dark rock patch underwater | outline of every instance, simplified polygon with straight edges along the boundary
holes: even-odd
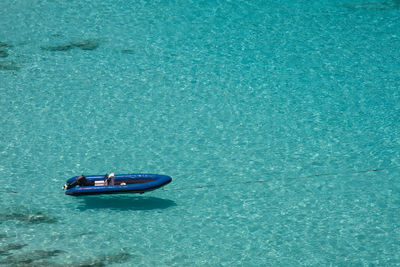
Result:
[[[50,258],[66,252],[59,250],[35,250],[30,252],[9,256],[2,260],[0,260],[0,265],[9,266],[31,267],[36,266],[61,267],[61,266],[78,267],[102,267],[117,263],[125,263],[132,257],[129,253],[123,252],[110,255],[102,256],[95,258],[91,258],[86,260],[75,262],[68,264],[61,264],[54,262],[47,261]]]
[[[95,40],[81,40],[79,41],[74,41],[55,46],[52,46],[42,47],[43,50],[50,51],[66,51],[70,50],[74,48],[79,48],[83,50],[93,50],[99,47],[99,42]]]
[[[12,253],[9,251],[18,250],[28,245],[26,244],[19,244],[11,243],[3,246],[0,246],[0,256],[9,255]]]
[[[0,47],[11,47],[14,45],[8,44],[10,43],[2,42],[0,40]]]
[[[9,53],[8,55],[8,52],[3,49],[0,48],[0,58],[3,58],[8,57]]]
[[[28,214],[22,213],[10,212],[12,213],[0,214],[0,223],[10,220],[14,220],[18,221],[22,223],[29,224],[52,223],[56,223],[57,221],[55,217],[48,215],[46,215],[40,212],[37,212],[33,214]]]
[[[132,49],[124,49],[120,51],[123,53],[126,54],[135,54],[135,51]]]
[[[55,256],[56,256],[62,253],[64,253],[64,251],[58,250],[33,250],[35,251],[31,251],[24,253],[9,256],[4,259],[0,260],[0,265],[13,266],[52,266],[52,264],[47,262],[42,261]]]
[[[1,70],[6,71],[10,71],[14,70],[14,71],[22,69],[21,68],[21,67],[15,63],[13,62],[1,62],[0,60],[0,72]]]
[[[9,61],[0,61],[0,71],[15,71],[20,69],[21,67],[16,64],[16,63]],[[13,47],[13,46],[5,42],[0,42],[0,58],[3,59],[8,57],[9,56],[9,52],[7,48],[9,48]]]

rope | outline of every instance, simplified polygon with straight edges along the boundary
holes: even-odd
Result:
[[[399,166],[395,166],[386,168],[381,168],[377,169],[377,168],[365,170],[352,171],[332,173],[317,173],[313,175],[302,176],[294,177],[289,177],[285,179],[288,179],[295,180],[324,176],[332,176],[344,174],[358,174],[371,172],[375,172],[392,169],[400,168],[400,164]],[[260,179],[261,180],[245,181],[240,181],[227,183],[217,184],[201,185],[190,187],[178,188],[164,189],[164,191],[179,191],[191,189],[199,189],[217,187],[223,187],[233,185],[243,184],[244,185],[248,184],[252,184],[268,182],[270,180],[266,180]]]
[[[224,187],[234,185],[242,184],[244,185],[262,183],[270,181],[268,180],[258,179],[260,180],[246,181],[241,181],[225,183],[217,184],[209,184],[192,186],[179,188],[172,188],[166,189],[162,188],[163,191],[175,191],[192,190],[208,188],[219,187]],[[287,179],[296,180],[316,177],[327,176],[332,176],[346,174],[350,175],[353,174],[359,174],[363,173],[376,172],[385,170],[396,169],[400,168],[400,165],[395,166],[384,168],[378,168],[363,170],[351,171],[331,173],[317,173],[313,175],[302,176],[294,177],[288,177]],[[27,192],[29,191],[23,191],[19,192],[13,188],[9,190],[0,190],[1,193],[17,194],[21,193],[22,194],[30,193],[41,194],[60,194],[60,192],[56,192],[52,191],[51,192],[35,191]]]

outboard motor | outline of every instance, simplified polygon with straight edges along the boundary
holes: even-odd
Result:
[[[81,186],[94,186],[95,184],[95,182],[93,181],[88,181],[84,175],[81,175],[77,177],[76,180],[70,183],[65,184],[63,188],[63,189],[67,190],[72,188],[78,185]]]

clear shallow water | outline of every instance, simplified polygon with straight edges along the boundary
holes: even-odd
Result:
[[[393,266],[400,264],[399,210],[400,206],[400,120],[400,29],[398,1],[337,1],[235,2],[214,1],[200,2],[163,2],[88,1],[2,1],[0,5],[0,50],[0,112],[1,116],[0,167],[2,184],[0,218],[0,265],[93,265],[122,266],[225,265],[229,266],[364,265]],[[162,173],[173,176],[173,182],[164,189],[143,195],[72,198],[64,195],[60,188],[67,178],[81,173],[98,174],[112,171],[119,173],[140,172]],[[377,172],[358,172],[375,168],[384,169]]]

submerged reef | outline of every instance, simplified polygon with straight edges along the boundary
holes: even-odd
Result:
[[[118,263],[123,263],[127,261],[132,257],[129,253],[123,252],[115,254],[103,256],[98,258],[95,258],[87,260],[81,262],[77,262],[70,265],[72,266],[76,266],[80,267],[89,266],[99,266],[97,267],[107,266],[111,264]]]
[[[133,54],[136,52],[132,49],[124,49],[120,51],[123,53],[126,54]]]
[[[8,55],[8,52],[3,49],[0,49],[0,57],[3,58],[8,57],[9,53]]]
[[[52,223],[56,223],[58,221],[52,216],[43,214],[40,212],[38,212],[34,214],[29,214],[10,212],[12,213],[0,214],[0,223],[10,220],[14,220],[27,224]]]
[[[0,47],[12,47],[12,45],[5,42],[1,42],[0,40]]]
[[[0,71],[15,71],[21,69],[21,67],[15,63],[11,61],[0,61]],[[14,46],[3,41],[2,43],[0,40],[0,58],[6,58],[9,56],[9,52],[7,48],[10,48]]]
[[[123,252],[111,255],[102,256],[81,261],[75,262],[68,264],[62,264],[54,262],[46,261],[50,258],[66,252],[59,250],[35,250],[30,252],[9,256],[2,260],[0,260],[0,265],[9,266],[33,267],[34,266],[59,267],[63,267],[67,266],[72,267],[102,267],[117,263],[124,263],[128,261],[132,257],[129,253]]]
[[[17,71],[15,70],[20,70],[21,68],[20,66],[13,62],[4,62],[0,61],[0,71],[2,70],[6,71],[9,70],[13,71],[11,70]]]
[[[92,50],[96,49],[99,45],[100,44],[96,41],[90,40],[85,40],[83,41],[79,41],[70,43],[72,44],[72,45],[79,48],[83,50]]]
[[[17,250],[18,250],[28,245],[26,244],[21,244],[12,243],[2,246],[0,246],[0,256],[9,255],[11,254],[10,251]]]
[[[83,50],[93,50],[99,47],[99,42],[95,40],[82,40],[80,41],[74,41],[55,46],[42,47],[43,50],[52,51],[66,51],[70,50],[74,48],[79,48]]]
[[[20,254],[14,255],[9,256],[4,259],[0,260],[0,265],[2,264],[10,266],[52,266],[53,264],[47,262],[43,262],[43,260],[53,257],[66,252],[59,250],[36,250],[32,251]]]

